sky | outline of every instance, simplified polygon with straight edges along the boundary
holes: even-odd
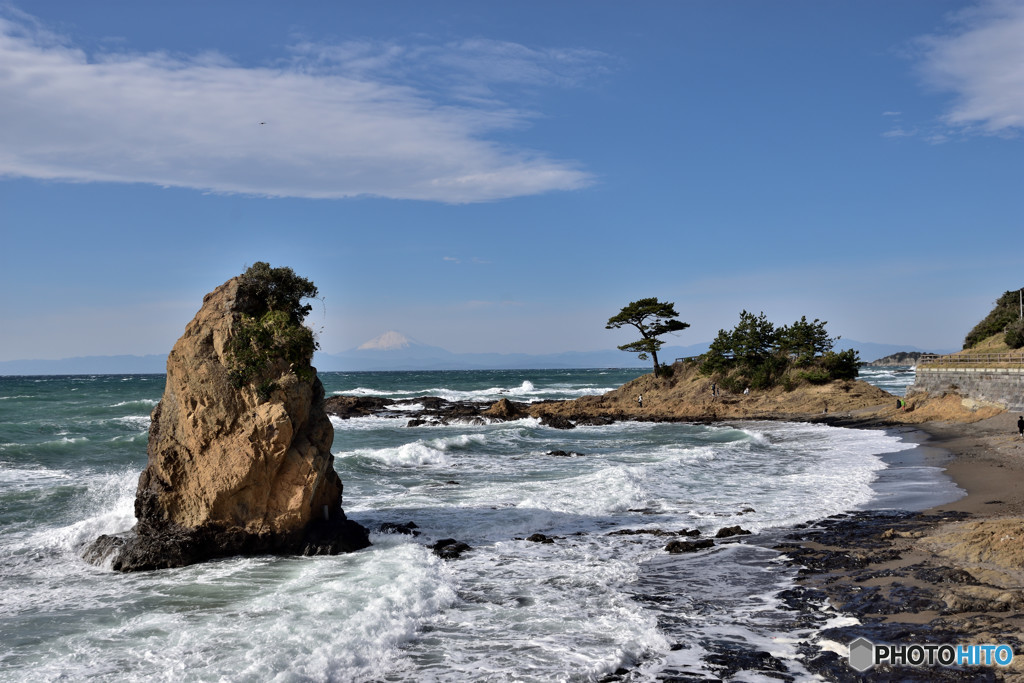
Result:
[[[350,349],[390,329],[454,352],[547,353],[609,349],[632,340],[628,330],[606,331],[604,323],[630,301],[651,296],[670,301],[690,328],[667,341],[674,346],[705,342],[738,322],[740,310],[762,311],[779,325],[817,317],[845,339],[954,350],[1002,292],[1024,286],[1024,0],[814,0],[481,2],[202,0],[150,1],[0,0],[0,360],[167,353],[210,290],[259,260],[290,268],[317,283],[321,297],[308,320],[328,354]]]

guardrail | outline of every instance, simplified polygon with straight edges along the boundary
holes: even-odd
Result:
[[[970,365],[979,366],[1004,365],[1019,365],[1024,364],[1024,352],[1004,352],[1000,353],[979,353],[946,355],[930,354],[922,354],[917,363],[918,366],[925,365]]]

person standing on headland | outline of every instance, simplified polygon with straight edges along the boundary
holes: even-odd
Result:
[[[1018,431],[1021,437],[1024,437],[1024,416],[1020,416],[1017,422]]]
[[[643,407],[643,401],[642,394],[637,396],[638,407],[641,408]]]

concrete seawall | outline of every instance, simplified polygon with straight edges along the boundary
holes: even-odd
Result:
[[[1024,411],[1024,367],[983,368],[977,367],[953,367],[934,365],[919,365],[916,369],[915,383],[908,388],[907,393],[956,391],[960,395],[978,400],[1001,404],[1013,411]]]

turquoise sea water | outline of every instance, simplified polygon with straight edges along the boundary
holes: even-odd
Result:
[[[507,423],[407,428],[404,416],[334,420],[336,468],[345,483],[345,512],[372,530],[373,548],[349,556],[307,558],[236,558],[160,572],[123,575],[83,563],[78,552],[97,535],[130,529],[135,486],[146,459],[148,416],[163,391],[163,376],[0,377],[0,680],[505,681],[597,680],[623,666],[629,680],[656,680],[666,665],[712,675],[703,642],[720,637],[772,649],[797,679],[805,676],[794,643],[812,636],[782,618],[775,594],[794,580],[779,555],[760,544],[724,545],[695,556],[667,556],[661,536],[607,534],[621,529],[699,529],[706,535],[737,523],[765,538],[800,522],[859,507],[900,504],[900,486],[953,498],[956,494],[936,470],[915,461],[900,479],[891,463],[912,460],[914,444],[882,432],[789,423],[740,422],[715,425],[624,423],[564,431],[549,429],[530,419]],[[327,393],[532,401],[601,393],[641,374],[636,370],[324,373]],[[467,542],[474,549],[457,561],[441,561],[424,546],[447,536]],[[664,612],[646,596],[652,585],[686,599],[670,616],[686,628],[669,630]],[[381,523],[412,521],[423,531],[419,538],[378,533]],[[556,537],[551,545],[522,541],[534,532]],[[569,458],[548,455],[555,449],[584,454]]]

